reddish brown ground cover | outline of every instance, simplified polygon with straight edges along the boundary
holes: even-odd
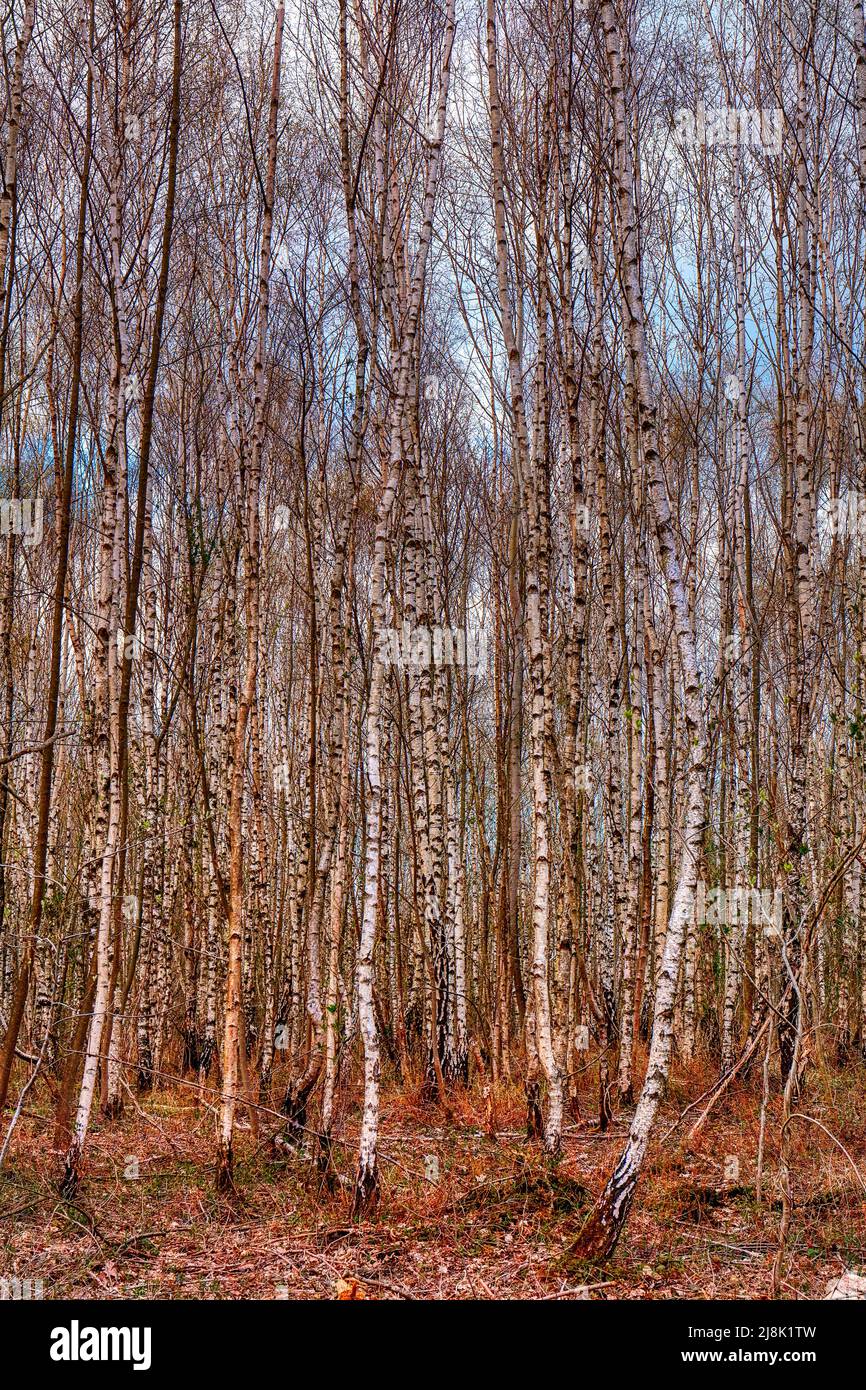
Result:
[[[762,1199],[755,1192],[760,1100],[756,1083],[731,1091],[713,1112],[691,1149],[683,1142],[688,1122],[670,1133],[679,1115],[713,1079],[695,1069],[674,1079],[626,1234],[612,1260],[598,1269],[575,1263],[569,1249],[624,1137],[628,1115],[618,1115],[610,1132],[599,1135],[589,1088],[571,1111],[561,1162],[554,1169],[523,1135],[521,1092],[511,1088],[497,1096],[494,1114],[480,1092],[469,1091],[452,1100],[450,1116],[409,1090],[386,1095],[382,1120],[383,1189],[377,1219],[356,1227],[348,1219],[358,1104],[351,1092],[343,1104],[335,1155],[341,1181],[333,1195],[323,1189],[309,1151],[279,1151],[272,1143],[277,1121],[264,1112],[257,1139],[250,1128],[238,1132],[238,1202],[217,1198],[213,1188],[214,1113],[185,1087],[127,1100],[122,1118],[93,1128],[85,1182],[75,1205],[60,1200],[48,1113],[35,1108],[23,1115],[0,1179],[0,1275],[42,1279],[47,1298],[592,1298],[766,1298],[780,1225],[778,1157],[780,1096],[769,1097]],[[787,1241],[783,1296],[823,1297],[828,1280],[845,1268],[866,1269],[866,1118],[862,1102],[866,1070],[851,1068],[811,1076],[805,1110],[831,1132],[800,1121],[792,1124],[791,1151],[795,1203]]]

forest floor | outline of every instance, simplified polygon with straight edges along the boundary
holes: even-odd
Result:
[[[335,1153],[340,1178],[335,1195],[323,1191],[309,1152],[274,1149],[275,1116],[263,1112],[256,1137],[243,1111],[236,1140],[237,1203],[216,1196],[213,1183],[214,1113],[189,1087],[127,1096],[121,1118],[93,1126],[85,1180],[74,1204],[57,1196],[59,1159],[50,1149],[51,1123],[36,1104],[21,1117],[0,1178],[0,1275],[43,1280],[45,1298],[240,1299],[307,1298],[642,1298],[767,1298],[781,1219],[778,1152],[781,1096],[773,1090],[767,1116],[762,1202],[755,1189],[760,1112],[759,1077],[728,1092],[689,1149],[683,1139],[700,1106],[671,1134],[679,1115],[713,1081],[709,1072],[697,1067],[675,1074],[625,1234],[612,1260],[598,1268],[575,1262],[569,1250],[624,1141],[629,1114],[620,1112],[606,1133],[599,1134],[590,1086],[570,1109],[560,1164],[550,1169],[537,1143],[526,1142],[520,1088],[502,1089],[493,1116],[480,1090],[449,1096],[450,1114],[407,1089],[383,1096],[381,1131],[382,1195],[376,1219],[353,1226],[349,1212],[360,1097],[344,1096]],[[866,1181],[866,1068],[860,1065],[810,1074],[804,1109],[831,1133],[802,1120],[790,1126],[794,1205],[787,1239],[783,1297],[824,1297],[828,1282],[847,1268],[866,1272],[866,1189],[852,1163]]]

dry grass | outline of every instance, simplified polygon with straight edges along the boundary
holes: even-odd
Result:
[[[596,1132],[589,1089],[569,1121],[561,1162],[553,1169],[522,1133],[522,1099],[516,1088],[498,1096],[493,1138],[480,1095],[468,1091],[452,1099],[449,1117],[408,1090],[386,1095],[382,1115],[382,1198],[376,1220],[355,1227],[348,1218],[358,1097],[345,1099],[335,1154],[341,1182],[333,1197],[321,1189],[310,1152],[277,1152],[265,1127],[256,1144],[249,1129],[238,1133],[236,1176],[241,1199],[230,1206],[213,1191],[213,1114],[181,1087],[128,1103],[122,1119],[93,1129],[85,1184],[74,1206],[57,1196],[58,1158],[48,1149],[51,1127],[37,1109],[23,1117],[0,1181],[0,1274],[42,1279],[49,1298],[504,1298],[585,1297],[616,1298],[766,1298],[779,1221],[777,1174],[779,1095],[771,1097],[763,1201],[754,1192],[760,1097],[749,1087],[734,1091],[715,1111],[690,1152],[682,1144],[686,1125],[654,1148],[623,1242],[603,1269],[574,1265],[568,1250],[624,1139],[628,1116],[619,1115],[607,1135]],[[791,1136],[796,1189],[783,1294],[789,1297],[821,1297],[829,1278],[845,1268],[866,1267],[866,1208],[863,1189],[840,1148],[813,1126],[798,1125]],[[866,1178],[866,1124],[862,1108],[864,1070],[859,1067],[811,1078],[807,1109],[838,1137]],[[697,1068],[676,1077],[656,1132],[663,1136],[711,1078]],[[739,1159],[738,1179],[725,1181],[725,1156]],[[132,1157],[139,1161],[138,1179],[123,1176]]]

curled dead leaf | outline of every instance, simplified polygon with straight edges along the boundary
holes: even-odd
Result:
[[[367,1298],[364,1288],[354,1279],[345,1280],[341,1278],[336,1282],[335,1293],[336,1300],[363,1300]]]

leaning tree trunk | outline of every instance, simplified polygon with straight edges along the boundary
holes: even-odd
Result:
[[[675,999],[683,941],[694,907],[696,881],[705,823],[705,726],[694,636],[658,446],[656,412],[648,360],[645,311],[640,281],[637,222],[625,87],[623,41],[612,1],[605,0],[601,8],[613,111],[618,254],[621,310],[627,350],[633,362],[639,425],[650,495],[657,548],[663,573],[682,675],[685,721],[691,755],[686,784],[686,802],[679,873],[655,996],[654,1020],[647,1072],[625,1148],[576,1244],[576,1251],[588,1258],[605,1258],[614,1250],[629,1212],[670,1067]]]

